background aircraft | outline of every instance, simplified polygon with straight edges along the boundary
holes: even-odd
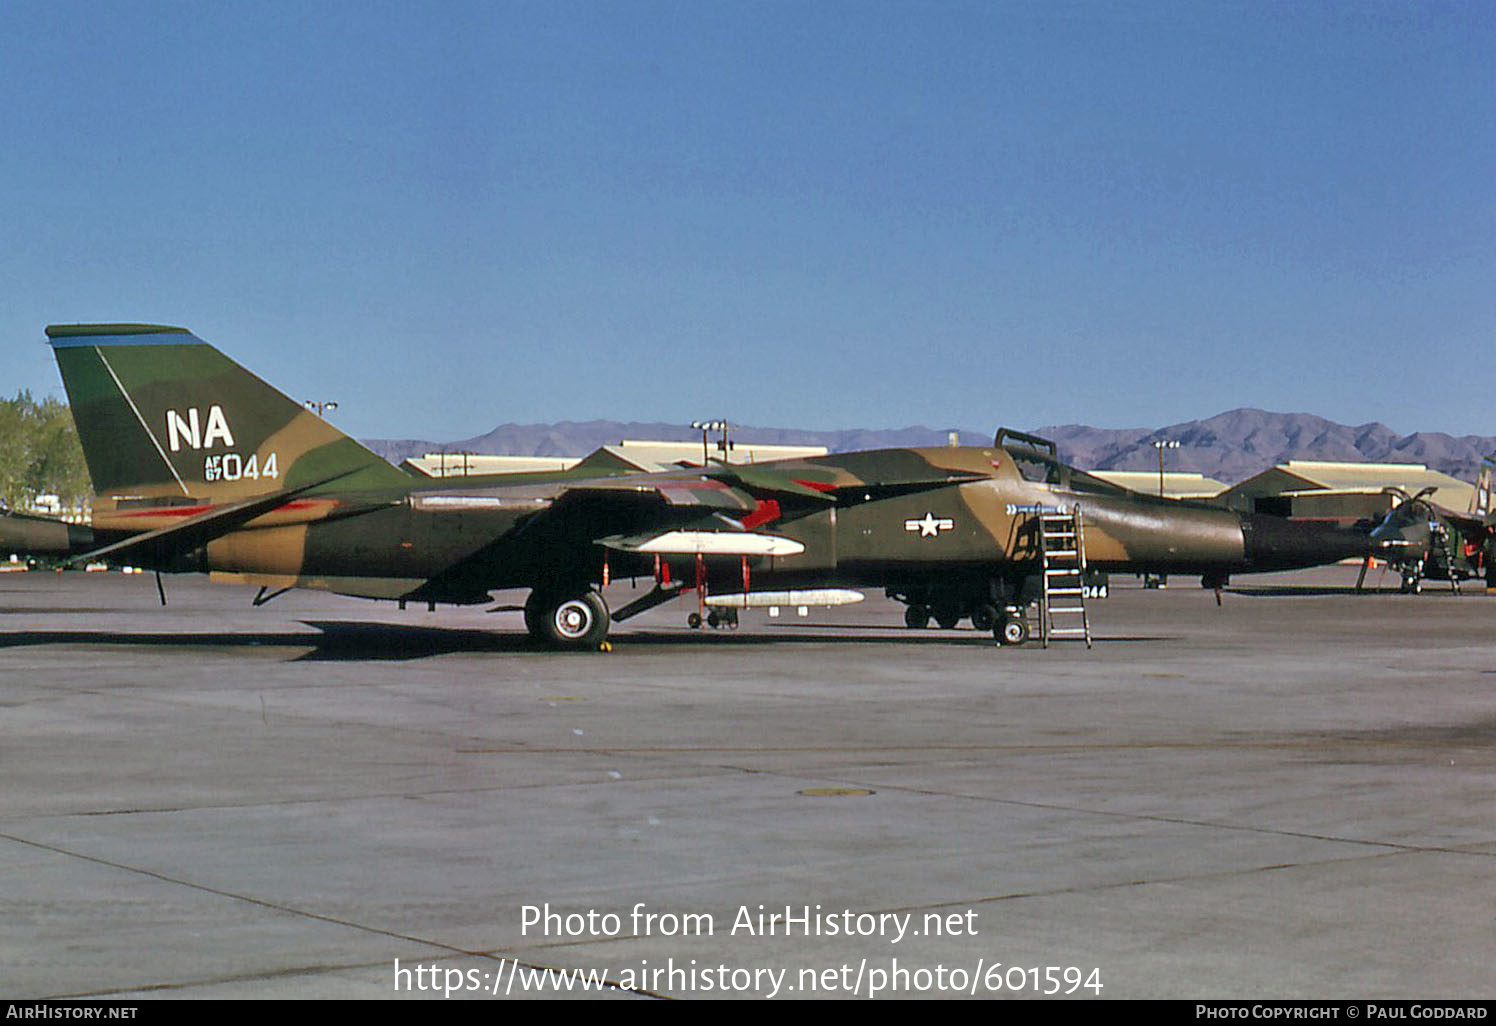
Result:
[[[26,556],[63,556],[85,552],[94,546],[94,535],[88,527],[68,523],[57,517],[17,513],[0,507],[0,560],[11,554]]]
[[[1462,581],[1484,576],[1487,587],[1496,587],[1496,517],[1492,511],[1492,485],[1496,462],[1489,457],[1483,461],[1467,513],[1461,514],[1438,505],[1428,497],[1436,490],[1431,486],[1411,496],[1399,489],[1388,489],[1402,499],[1370,533],[1390,567],[1400,574],[1403,593],[1420,593],[1424,580],[1448,581],[1455,592]],[[1369,565],[1369,558],[1358,577],[1357,590],[1362,587]]]
[[[421,480],[407,476],[182,328],[142,325],[80,325],[48,327],[97,495],[87,559],[111,559],[168,572],[208,572],[216,578],[259,586],[258,604],[293,586],[370,598],[460,604],[487,603],[493,590],[528,588],[524,622],[532,634],[557,646],[587,648],[604,644],[610,625],[693,588],[715,596],[836,586],[875,586],[910,606],[910,621],[932,616],[945,625],[967,616],[1008,644],[1024,641],[1044,554],[1064,532],[1046,530],[1044,518],[1083,515],[1086,561],[1096,571],[1197,574],[1219,588],[1231,573],[1290,569],[1366,554],[1367,535],[1129,493],[1057,461],[1051,442],[1003,431],[993,446],[869,451],[745,466],[712,465],[661,473],[632,473],[585,462],[563,473]],[[654,589],[611,615],[599,589],[622,577],[654,578]]]

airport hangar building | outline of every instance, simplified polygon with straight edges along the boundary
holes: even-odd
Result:
[[[1421,464],[1383,463],[1351,463],[1305,460],[1291,460],[1264,471],[1221,492],[1211,503],[1243,512],[1269,514],[1300,520],[1316,520],[1348,525],[1367,519],[1379,519],[1402,498],[1386,490],[1395,487],[1411,497],[1426,488],[1436,489],[1429,497],[1438,505],[1460,513],[1468,509],[1475,486]]]
[[[1191,472],[1089,471],[1095,476],[1140,493],[1204,502],[1240,511],[1347,525],[1369,519],[1379,519],[1400,500],[1390,487],[1412,495],[1432,486],[1434,502],[1459,512],[1468,509],[1474,485],[1416,463],[1363,463],[1290,459],[1234,485]],[[404,461],[402,467],[412,474],[436,477],[565,470],[580,462],[580,458],[477,455],[469,453],[434,453]],[[620,466],[644,471],[700,463],[703,448],[697,443],[625,440],[616,446],[606,446],[601,452]],[[736,442],[727,453],[727,462],[748,463],[826,455],[824,447],[764,445]]]
[[[403,460],[401,468],[417,476],[440,477],[469,476],[509,473],[552,472],[568,470],[583,461],[581,457],[490,455],[463,452],[437,452]],[[705,448],[698,442],[624,440],[616,445],[605,446],[589,460],[612,462],[617,468],[644,471],[673,469],[682,465],[701,465]],[[734,441],[726,450],[725,462],[737,464],[828,455],[824,446],[761,445]],[[715,444],[706,452],[713,458],[724,459],[721,447]]]

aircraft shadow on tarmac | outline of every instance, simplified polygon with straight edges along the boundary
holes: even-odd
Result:
[[[471,652],[532,653],[549,651],[522,633],[403,626],[375,623],[302,621],[319,633],[295,631],[245,632],[117,632],[90,630],[28,631],[0,633],[0,649],[50,645],[73,646],[121,646],[133,648],[238,650],[248,648],[282,648],[297,651],[296,660],[378,661],[409,660],[450,653]]]
[[[1370,584],[1360,592],[1353,586],[1307,586],[1273,585],[1236,587],[1225,589],[1226,594],[1248,598],[1283,597],[1346,596],[1364,596],[1377,594],[1394,595],[1400,593],[1395,585],[1380,589]],[[1436,593],[1438,589],[1425,589],[1430,593]]]
[[[209,633],[117,632],[90,630],[26,631],[0,633],[0,649],[50,645],[201,649],[278,648],[302,650],[294,661],[405,661],[446,654],[487,652],[520,654],[587,655],[555,651],[521,632],[401,625],[373,622],[308,620],[301,622],[319,632],[315,634],[294,631]],[[860,645],[997,647],[991,637],[977,631],[957,632],[934,631],[878,636],[842,634],[850,625],[835,625],[804,633],[772,633],[632,632],[615,635],[617,646],[630,649],[657,649],[686,646],[739,648],[807,643],[822,645]],[[1164,637],[1107,637],[1096,639],[1105,644],[1172,640]],[[1040,650],[1035,641],[1025,649]]]
[[[1239,595],[1243,598],[1283,598],[1308,597],[1315,595],[1375,595],[1375,589],[1368,588],[1360,593],[1353,588],[1327,588],[1327,586],[1265,585],[1260,588],[1226,588],[1225,595]],[[1395,588],[1386,594],[1394,594]]]

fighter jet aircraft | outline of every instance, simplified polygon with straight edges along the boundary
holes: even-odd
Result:
[[[259,586],[257,605],[294,586],[399,602],[485,604],[494,590],[529,589],[524,621],[535,637],[564,648],[605,647],[611,621],[627,618],[692,588],[713,596],[807,588],[878,587],[911,606],[911,617],[969,618],[1008,644],[1028,638],[1028,611],[1049,545],[1043,518],[1082,515],[1088,567],[1105,572],[1198,574],[1218,588],[1233,573],[1289,569],[1363,555],[1371,543],[1360,535],[1136,494],[1064,465],[1042,438],[1002,431],[992,446],[869,451],[752,465],[715,464],[656,473],[629,472],[586,462],[563,473],[420,480],[401,472],[181,327],[114,324],[47,327],[97,494],[91,537],[79,560],[109,559],[166,572],[206,572],[219,579]],[[653,590],[611,614],[600,589],[623,577],[653,578]]]
[[[1459,591],[1459,582],[1484,576],[1487,587],[1496,587],[1496,515],[1492,511],[1492,480],[1496,459],[1484,459],[1468,509],[1463,515],[1439,505],[1430,499],[1436,488],[1428,487],[1411,496],[1396,487],[1387,490],[1401,499],[1371,531],[1371,537],[1391,568],[1400,574],[1402,593],[1421,593],[1424,580],[1448,581],[1453,591]],[[1361,590],[1370,562],[1368,557],[1358,577],[1357,590]]]
[[[7,554],[42,555],[64,555],[84,552],[93,546],[93,534],[87,527],[67,522],[59,517],[18,513],[0,506],[0,560]]]

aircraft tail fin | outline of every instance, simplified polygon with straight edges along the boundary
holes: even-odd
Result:
[[[1477,477],[1468,512],[1474,516],[1484,518],[1493,512],[1493,487],[1496,483],[1493,479],[1496,475],[1496,454],[1483,458]]]
[[[96,494],[121,500],[151,500],[169,505],[231,502],[336,478],[340,489],[366,489],[408,484],[408,479],[397,469],[183,328],[153,325],[111,324],[50,326],[46,330],[60,369]]]

